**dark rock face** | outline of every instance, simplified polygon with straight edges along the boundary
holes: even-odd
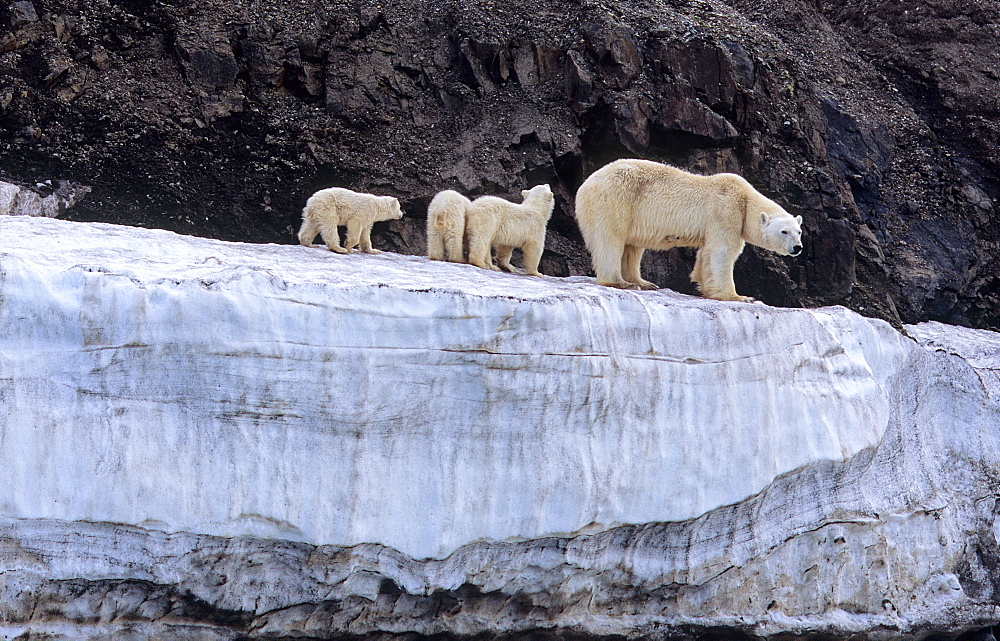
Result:
[[[736,266],[739,291],[781,306],[840,304],[897,322],[930,319],[1000,329],[1000,222],[997,218],[1000,154],[1000,60],[996,4],[935,0],[915,6],[886,2],[617,2],[597,0],[463,3],[415,0],[387,5],[365,0],[318,3],[223,3],[210,0],[126,1],[33,0],[0,6],[0,180],[25,183],[57,177],[93,186],[92,195],[66,215],[253,242],[293,242],[304,200],[319,187],[340,186],[400,197],[408,218],[376,227],[376,245],[406,253],[424,253],[423,220],[428,199],[443,188],[515,198],[524,187],[548,181],[558,197],[541,271],[554,275],[590,273],[589,259],[572,216],[574,190],[591,171],[617,157],[642,156],[703,172],[736,171],[806,222],[804,255],[787,260],[750,247]],[[689,293],[693,251],[648,252],[643,272],[660,285]]]

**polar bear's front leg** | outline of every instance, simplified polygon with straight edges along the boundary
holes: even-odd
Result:
[[[641,260],[644,252],[644,248],[631,245],[625,245],[622,257],[622,273],[624,280],[635,285],[644,290],[654,290],[659,289],[656,284],[646,280],[641,277]]]
[[[539,269],[539,265],[543,251],[544,241],[544,237],[541,242],[534,242],[527,244],[522,247],[525,269],[525,274],[533,276],[543,276]]]
[[[371,241],[371,236],[372,226],[367,224],[362,230],[360,240],[360,249],[363,253],[372,254],[377,254],[382,253],[381,251],[373,248]]]
[[[737,294],[733,274],[733,267],[745,244],[741,241],[738,243],[721,243],[710,249],[709,243],[698,253],[701,261],[701,285],[702,295],[707,298],[725,301],[754,302],[752,298]]]

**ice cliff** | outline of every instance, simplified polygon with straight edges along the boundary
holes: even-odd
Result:
[[[0,632],[88,639],[123,633],[209,639],[371,637],[386,634],[500,635],[572,632],[581,636],[691,634],[718,627],[762,636],[817,633],[882,638],[933,630],[957,633],[999,621],[1000,336],[930,323],[897,330],[840,308],[802,310],[708,301],[671,293],[610,291],[586,279],[530,278],[392,254],[338,256],[316,248],[228,243],[142,229],[5,216],[0,221],[0,503]]]

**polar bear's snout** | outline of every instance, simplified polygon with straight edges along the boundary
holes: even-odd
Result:
[[[761,221],[762,231],[765,239],[771,238],[772,243],[769,248],[778,253],[791,256],[798,256],[803,249],[802,240],[802,216],[793,217],[785,211],[781,210],[772,214],[761,212]],[[770,243],[765,242],[764,247]]]

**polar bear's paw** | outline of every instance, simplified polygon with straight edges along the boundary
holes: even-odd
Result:
[[[656,284],[645,280],[641,278],[638,284],[639,289],[644,290],[657,290],[660,288]]]
[[[622,280],[618,281],[604,282],[597,281],[599,285],[621,289],[631,289],[635,290],[640,289],[639,285]]]

